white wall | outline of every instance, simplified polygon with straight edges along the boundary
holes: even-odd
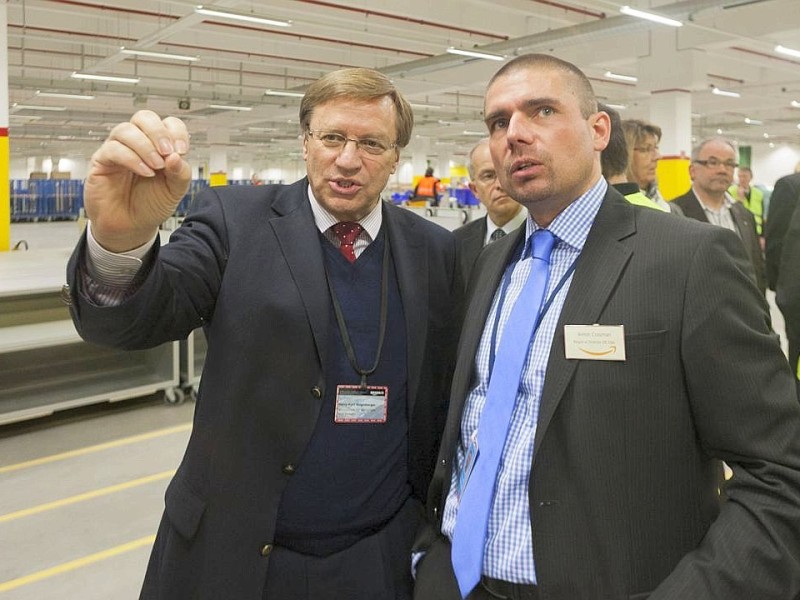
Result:
[[[800,147],[781,144],[771,149],[767,143],[752,146],[752,156],[751,167],[753,171],[753,183],[762,184],[771,189],[777,179],[785,175],[793,173],[800,159]]]

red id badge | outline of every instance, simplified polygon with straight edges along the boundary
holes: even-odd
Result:
[[[388,404],[388,387],[382,386],[368,386],[364,388],[358,385],[337,385],[334,419],[336,423],[383,423],[387,422]]]

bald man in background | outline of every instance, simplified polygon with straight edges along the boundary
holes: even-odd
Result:
[[[487,211],[486,216],[469,222],[454,231],[457,247],[459,265],[465,286],[469,281],[470,274],[480,252],[488,244],[512,232],[525,222],[527,215],[526,209],[508,196],[499,183],[489,150],[488,138],[479,141],[470,152],[468,167],[470,178],[469,187]]]

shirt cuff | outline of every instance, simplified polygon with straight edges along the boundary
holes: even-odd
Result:
[[[90,221],[87,225],[87,259],[86,263],[87,275],[95,282],[103,286],[120,287],[127,287],[132,283],[143,264],[143,259],[147,256],[159,235],[158,231],[149,242],[135,249],[121,253],[113,253],[103,248],[95,239],[92,234]]]

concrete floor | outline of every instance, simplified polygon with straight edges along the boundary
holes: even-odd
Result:
[[[5,600],[124,600],[137,598],[152,542],[163,508],[163,495],[167,484],[181,458],[190,432],[194,404],[166,405],[160,398],[151,397],[61,412],[47,418],[0,427],[0,490],[0,596]]]

